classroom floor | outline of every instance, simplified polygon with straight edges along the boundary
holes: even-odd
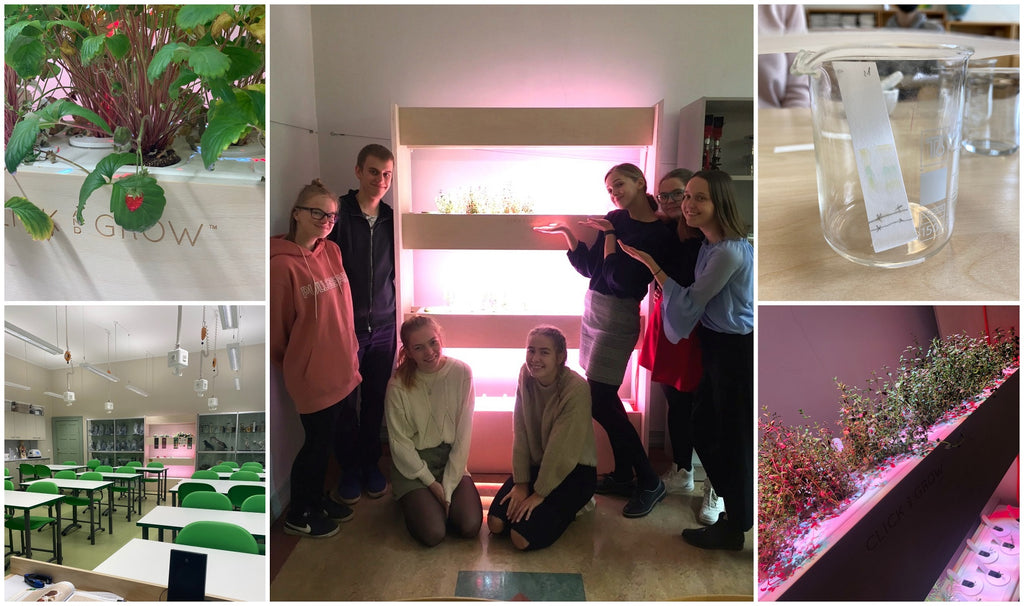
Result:
[[[597,495],[597,509],[578,518],[552,547],[534,552],[518,552],[505,537],[492,537],[484,524],[477,539],[448,538],[434,549],[421,546],[406,531],[400,510],[390,493],[379,499],[362,498],[354,507],[356,514],[335,536],[325,539],[302,539],[282,533],[283,518],[276,521],[270,530],[271,600],[396,600],[435,597],[478,597],[509,600],[547,600],[650,601],[713,595],[753,595],[753,531],[746,533],[743,551],[706,551],[685,544],[679,533],[684,528],[695,527],[702,496],[699,482],[693,495],[669,495],[646,518],[627,519],[620,514],[626,499]],[[486,508],[504,477],[475,477]]]
[[[108,532],[108,517],[104,514],[101,524],[105,531],[96,533],[95,545],[90,544],[88,526],[89,512],[82,508],[78,508],[78,515],[82,528],[72,531],[62,538],[63,564],[71,567],[88,570],[92,570],[133,538],[142,538],[142,529],[136,525],[137,520],[157,505],[157,498],[151,494],[142,501],[142,514],[132,513],[131,521],[126,520],[125,499],[115,498],[116,510],[113,515],[114,528],[112,534]],[[33,547],[40,546],[49,549],[51,545],[51,532],[48,528],[41,532],[36,532],[32,538]],[[51,554],[33,551],[33,559],[42,560],[48,558]],[[70,519],[71,515],[66,504],[62,509],[62,517]],[[21,549],[21,537],[15,532],[14,542],[17,548]],[[178,481],[172,478],[169,482],[168,487],[172,486]],[[63,520],[62,528],[70,524],[70,520]],[[153,530],[149,538],[154,538],[157,531]],[[164,504],[170,505],[170,493],[167,500]],[[152,486],[147,486],[147,490],[152,490]],[[169,533],[164,539],[169,540]]]

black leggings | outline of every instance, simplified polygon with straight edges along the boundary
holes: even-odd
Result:
[[[588,379],[591,391],[592,403],[592,416],[600,424],[607,434],[612,448],[615,462],[613,474],[614,478],[621,481],[631,481],[635,470],[639,487],[650,490],[657,486],[659,479],[652,467],[636,430],[630,422],[621,400],[618,395],[618,386],[603,383]]]
[[[661,384],[668,406],[667,421],[667,427],[672,448],[673,461],[678,467],[692,472],[693,435],[691,418],[693,409],[694,392],[681,392],[671,385]]]
[[[447,518],[445,517],[442,505],[427,487],[416,489],[399,498],[399,503],[403,512],[407,528],[412,536],[421,543],[429,547],[436,546],[444,539],[449,528],[459,537],[470,538],[478,536],[482,522],[482,505],[480,496],[470,476],[465,475],[453,492]]]
[[[307,511],[313,511],[320,507],[328,464],[334,442],[333,437],[337,416],[341,407],[339,403],[317,412],[300,415],[305,434],[305,440],[294,460],[291,472],[290,486],[291,500],[290,511],[297,515]]]
[[[577,465],[566,477],[531,513],[529,520],[523,519],[518,522],[510,523],[507,516],[508,503],[501,504],[501,500],[511,491],[515,484],[510,476],[496,494],[489,509],[488,517],[500,519],[506,531],[514,530],[530,543],[526,550],[533,550],[548,547],[560,537],[575,518],[577,512],[587,504],[594,494],[597,478],[596,468],[592,466]],[[539,468],[532,468],[529,488],[532,495]]]
[[[722,334],[700,326],[698,329],[702,351],[704,371],[695,399],[693,418],[694,446],[718,496],[723,497],[729,522],[743,531],[749,530],[753,525],[753,335]]]

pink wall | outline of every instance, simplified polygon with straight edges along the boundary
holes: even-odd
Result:
[[[833,378],[837,377],[844,383],[863,386],[873,371],[881,371],[883,365],[895,366],[903,349],[917,341],[926,343],[939,334],[933,308],[926,306],[764,306],[758,307],[758,415],[763,407],[779,414],[785,423],[796,425],[804,422],[798,411],[801,407],[812,419],[834,428],[838,415],[838,395]]]

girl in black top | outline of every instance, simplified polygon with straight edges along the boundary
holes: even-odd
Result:
[[[652,467],[636,430],[629,421],[618,393],[627,365],[640,333],[639,304],[653,278],[646,266],[622,252],[616,243],[620,240],[660,258],[675,245],[676,235],[655,216],[656,202],[646,191],[646,181],[641,170],[633,164],[621,164],[612,168],[605,177],[606,188],[617,209],[600,218],[591,217],[580,224],[600,231],[595,243],[590,247],[579,240],[567,225],[559,223],[533,228],[541,233],[558,233],[564,236],[569,247],[568,258],[580,274],[590,279],[581,330],[580,361],[586,372],[592,398],[592,414],[608,434],[615,458],[614,472],[600,479],[597,489],[599,494],[616,494],[632,497],[622,511],[625,517],[643,517],[665,496],[665,487]]]

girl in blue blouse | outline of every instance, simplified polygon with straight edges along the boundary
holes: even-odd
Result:
[[[687,225],[699,229],[705,238],[697,257],[694,283],[688,287],[681,286],[666,274],[658,262],[650,254],[626,244],[619,244],[626,253],[646,265],[663,289],[662,310],[666,336],[674,343],[687,337],[695,325],[700,339],[704,372],[696,395],[694,413],[694,446],[717,493],[725,501],[725,511],[714,524],[705,528],[683,530],[685,541],[702,548],[739,550],[743,548],[744,533],[753,526],[753,250],[745,236],[736,206],[730,176],[720,171],[701,171],[693,175],[686,187],[683,202],[683,216]]]
[[[646,178],[637,166],[627,163],[614,166],[605,176],[606,191],[617,208],[601,218],[591,217],[580,224],[600,231],[596,240],[591,247],[578,239],[566,224],[556,224],[533,228],[541,233],[559,233],[565,237],[569,250],[567,256],[575,269],[590,280],[581,327],[580,361],[591,389],[592,416],[606,431],[613,451],[615,462],[614,471],[599,480],[596,492],[630,497],[622,512],[625,517],[635,518],[647,515],[666,495],[666,488],[652,467],[639,435],[629,420],[618,394],[629,360],[640,334],[639,304],[647,293],[652,277],[651,272],[639,262],[620,252],[616,243],[629,242],[638,249],[649,251],[660,259],[677,245],[677,236],[654,215],[658,204],[646,191]]]

